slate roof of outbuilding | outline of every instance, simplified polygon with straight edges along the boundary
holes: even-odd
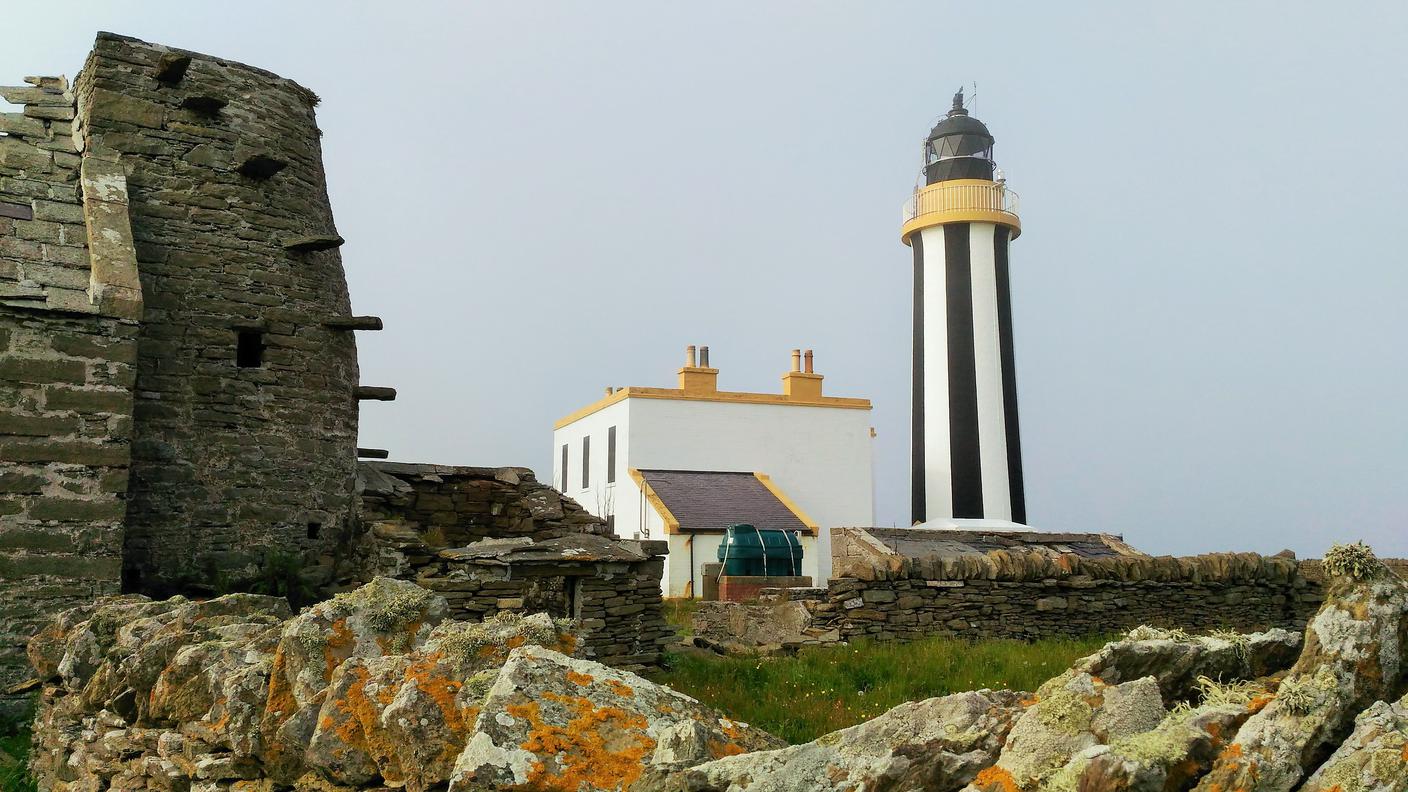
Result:
[[[682,532],[700,532],[721,531],[734,524],[750,524],[760,528],[773,528],[809,532],[807,525],[751,472],[642,469],[638,472],[678,522]]]

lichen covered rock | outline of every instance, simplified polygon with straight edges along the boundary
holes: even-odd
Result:
[[[1247,721],[1196,788],[1201,792],[1244,790],[1251,792],[1289,792],[1333,750],[1350,730],[1355,717],[1375,701],[1397,698],[1404,684],[1404,652],[1408,645],[1408,585],[1390,573],[1363,545],[1333,548],[1323,561],[1327,572],[1335,573],[1327,600],[1307,626],[1304,651],[1281,684],[1276,699]]]
[[[627,790],[648,771],[681,769],[726,756],[783,747],[786,743],[746,724],[733,721],[689,697],[629,673],[539,647],[525,646],[513,650],[483,702],[473,734],[456,764],[450,788],[452,792],[511,788],[584,792]]]
[[[1301,792],[1408,792],[1408,695],[1393,703],[1379,701],[1358,716],[1353,733],[1307,781],[1301,788]]]
[[[1038,789],[1077,754],[1152,730],[1164,719],[1166,712],[1157,681],[1150,676],[1112,686],[1082,671],[1070,670],[1039,687],[1029,707],[1015,723],[995,764],[979,773],[967,789],[971,792],[1009,792]]]
[[[718,759],[678,773],[648,788],[697,792],[787,792],[791,790],[891,792],[910,790],[949,792],[960,788],[993,763],[1009,730],[1023,709],[1024,692],[980,690],[902,704],[870,721],[822,736],[806,744]]]
[[[1271,700],[1273,681],[1222,686],[1205,677],[1201,681],[1205,697],[1198,707],[1179,706],[1154,729],[1117,740],[1077,755],[1046,784],[1052,792],[1080,790],[1084,792],[1157,792],[1186,789],[1211,766],[1212,761],[1243,722]]]
[[[509,652],[520,646],[533,645],[569,653],[579,644],[568,622],[556,622],[545,614],[525,616],[505,611],[482,623],[445,622],[435,628],[421,647],[406,654],[372,658],[351,658],[336,668],[321,707],[306,757],[308,766],[320,769],[329,779],[344,785],[362,785],[378,778],[416,792],[447,782],[456,760],[470,737],[483,699]]]
[[[1301,645],[1301,636],[1281,628],[1245,635],[1232,632],[1216,632],[1209,635],[1193,636],[1181,631],[1142,627],[1131,631],[1126,638],[1108,644],[1099,651],[1079,661],[1074,667],[1114,684],[1151,675],[1157,680],[1166,702],[1188,700],[1198,693],[1198,679],[1203,677],[1227,682],[1265,677],[1288,668],[1296,661]]]

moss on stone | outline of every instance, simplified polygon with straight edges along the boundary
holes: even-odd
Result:
[[[1383,576],[1387,568],[1376,556],[1370,547],[1361,541],[1349,544],[1334,544],[1326,553],[1322,561],[1322,567],[1328,574],[1338,577],[1346,577],[1358,580],[1372,580]]]
[[[1094,712],[1090,704],[1081,695],[1064,688],[1055,691],[1034,706],[1034,711],[1039,722],[1048,729],[1063,734],[1076,734],[1089,730]]]
[[[362,611],[365,621],[379,632],[388,632],[417,620],[424,616],[435,597],[431,592],[416,586],[391,581],[385,578],[376,578],[370,583],[352,591],[337,595],[333,600],[334,606]]]

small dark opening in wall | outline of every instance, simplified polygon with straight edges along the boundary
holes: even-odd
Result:
[[[311,540],[317,540],[320,536],[322,526],[321,523],[315,522],[307,522],[307,538]]]
[[[264,349],[263,332],[251,330],[239,330],[238,334],[237,347],[237,366],[244,368],[257,368],[262,366]]]

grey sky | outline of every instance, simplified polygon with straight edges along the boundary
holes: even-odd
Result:
[[[359,336],[364,384],[397,386],[398,401],[363,405],[363,442],[404,460],[549,469],[552,421],[600,396],[603,385],[671,385],[685,343],[709,343],[725,389],[777,390],[792,346],[813,346],[828,393],[873,399],[879,521],[904,525],[908,517],[910,256],[898,240],[899,208],[915,181],[919,142],[959,84],[979,86],[975,112],[997,136],[996,157],[1022,198],[1024,233],[1012,246],[1017,369],[1031,524],[1042,529],[1115,531],[1148,552],[1323,550],[1330,541],[1364,537],[1384,553],[1408,556],[1408,313],[1408,272],[1400,238],[1408,202],[1404,74],[1408,74],[1408,7],[1400,3],[451,3],[241,2],[28,3],[1,14],[0,83],[37,73],[75,73],[99,28],[244,61],[300,81],[324,98],[318,117],[355,311],[385,317],[387,331]]]

